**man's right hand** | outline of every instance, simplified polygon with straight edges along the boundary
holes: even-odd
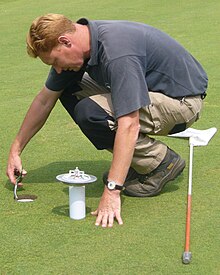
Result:
[[[14,183],[15,185],[17,176],[19,176],[22,171],[22,177],[23,177],[28,173],[23,169],[22,168],[22,164],[21,159],[19,155],[15,155],[11,152],[10,151],[8,162],[6,173],[6,174],[13,185]],[[18,186],[22,186],[22,183],[19,183]]]

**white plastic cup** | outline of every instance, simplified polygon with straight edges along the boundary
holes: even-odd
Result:
[[[86,215],[85,198],[85,186],[69,186],[69,214],[71,219],[77,220],[84,219]]]

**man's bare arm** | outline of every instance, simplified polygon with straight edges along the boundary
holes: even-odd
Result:
[[[113,181],[117,183],[122,185],[124,183],[128,170],[130,166],[133,155],[136,142],[138,137],[139,129],[139,110],[129,114],[118,119],[118,128],[116,134],[114,145],[113,154],[113,158],[108,177],[108,180]],[[105,186],[99,205],[96,211],[92,212],[92,215],[97,216],[96,221],[97,226],[101,224],[103,228],[104,227],[112,227],[115,218],[119,224],[123,224],[121,216],[121,209],[120,190],[115,190],[111,191]]]
[[[21,171],[22,165],[21,161],[20,156],[25,147],[31,139],[42,127],[45,123],[57,100],[61,94],[61,92],[54,92],[44,87],[42,89],[33,101],[24,119],[20,129],[13,143],[12,143],[9,155],[8,164],[6,173],[9,178],[11,182],[15,184],[15,172]]]

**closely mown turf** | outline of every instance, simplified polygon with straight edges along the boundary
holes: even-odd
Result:
[[[208,146],[194,148],[192,217],[191,224],[191,249],[193,257],[190,265],[186,266],[182,264],[181,259],[184,244],[186,201],[188,178],[187,168],[179,178],[167,186],[160,196],[143,199],[122,196],[122,213],[124,226],[115,225],[112,229],[95,228],[95,218],[90,215],[90,211],[96,209],[103,189],[101,178],[104,171],[108,169],[111,159],[110,153],[96,150],[83,135],[58,103],[45,126],[33,139],[22,154],[23,166],[28,171],[23,190],[19,190],[19,194],[28,193],[37,195],[38,199],[32,203],[16,203],[13,199],[13,189],[5,174],[9,149],[27,110],[34,97],[44,84],[49,68],[38,60],[30,59],[25,52],[25,37],[30,24],[35,17],[49,12],[62,13],[76,20],[80,17],[86,17],[92,19],[119,19],[145,22],[165,31],[179,41],[201,62],[209,75],[209,89],[202,118],[193,126],[201,130],[214,126],[220,128],[219,114],[220,102],[219,34],[220,2],[216,0],[210,1],[195,0],[189,1],[138,0],[134,1],[124,0],[118,1],[114,0],[54,1],[0,0],[1,63],[0,90],[0,161],[1,165],[0,178],[0,274],[171,274],[220,275],[219,251],[220,243],[220,220],[219,216],[220,204],[219,196],[220,190],[220,158],[219,133],[217,133]],[[98,177],[98,181],[86,188],[87,215],[85,220],[74,221],[69,218],[68,207],[68,188],[55,180],[56,175],[77,167]],[[161,139],[188,161],[189,150],[187,140],[165,138]]]

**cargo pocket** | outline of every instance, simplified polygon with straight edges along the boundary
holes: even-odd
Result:
[[[154,125],[153,133],[155,133],[155,134],[161,131],[162,129],[162,124],[161,113],[156,106],[152,103],[153,104],[150,104],[148,108],[149,108],[149,112],[151,116],[152,120],[152,121]]]
[[[184,98],[183,98],[181,102],[182,106],[181,111],[182,109],[182,114],[188,127],[191,125],[200,118],[201,114],[202,107],[203,103],[201,98],[199,95],[198,97]]]

